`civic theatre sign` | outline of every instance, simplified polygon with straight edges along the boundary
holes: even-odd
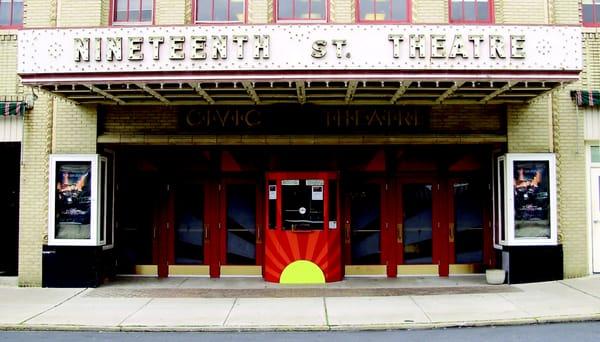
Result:
[[[243,71],[260,72],[376,70],[385,71],[487,71],[577,71],[581,69],[581,28],[556,26],[402,25],[219,25],[211,26],[91,28],[87,29],[40,29],[24,30],[19,33],[19,71],[20,75],[49,74],[77,74],[126,73],[134,81],[136,74],[150,73],[231,72]]]
[[[346,107],[314,106],[309,105],[295,106],[217,106],[183,107],[178,114],[179,126],[179,131],[187,131],[207,133],[239,133],[250,134],[257,133],[266,134],[276,132],[280,134],[309,134],[376,133],[415,133],[429,131],[429,107],[423,106],[356,106]]]

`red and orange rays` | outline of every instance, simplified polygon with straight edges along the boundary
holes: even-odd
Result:
[[[298,260],[307,260],[313,262],[321,268],[325,275],[328,281],[341,280],[341,249],[338,235],[321,231],[305,232],[293,232],[269,231],[266,243],[265,277],[269,281],[278,282],[283,271],[291,262]]]

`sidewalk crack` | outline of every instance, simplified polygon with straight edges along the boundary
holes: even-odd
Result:
[[[223,323],[223,327],[224,326],[226,325],[228,320],[229,320],[231,314],[238,300],[238,298],[236,297],[233,302],[231,307]]]
[[[326,298],[322,296],[324,309],[325,318],[325,322],[326,326],[331,327],[329,320],[327,306],[326,302]]]
[[[154,300],[154,298],[150,298],[150,299],[136,310],[130,314],[128,315],[121,321],[117,324],[118,327],[122,327],[122,324],[127,320],[147,306],[150,302]]]
[[[431,323],[433,322],[431,318],[427,313],[416,301],[413,296],[408,296],[413,303],[420,309],[427,318],[429,321],[429,323]]]
[[[24,324],[28,321],[33,319],[57,307],[74,298],[78,296],[84,292],[88,290],[88,288],[84,288],[82,289],[71,296],[52,306],[20,322],[19,325]]]
[[[593,294],[575,287],[566,283],[563,282],[563,281],[559,281],[557,282],[567,287],[575,290],[589,296],[594,297],[592,298],[600,299],[600,297],[597,296]]]

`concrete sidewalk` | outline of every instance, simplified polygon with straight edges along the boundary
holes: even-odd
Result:
[[[590,320],[600,320],[600,276],[551,282],[505,286],[489,292],[480,292],[481,283],[460,284],[461,288],[473,286],[473,293],[453,293],[451,278],[434,282],[449,290],[427,295],[325,297],[241,297],[219,298],[193,297],[193,291],[183,298],[177,294],[179,290],[193,288],[176,278],[165,282],[144,280],[120,283],[96,289],[57,289],[0,287],[0,329],[39,330],[184,331],[295,330],[396,329],[435,328],[440,327],[520,324]],[[237,288],[252,287],[273,287],[259,280],[255,281],[242,280],[216,281],[206,280],[205,284],[230,285]],[[153,288],[161,296],[147,297],[139,296],[139,290]],[[395,284],[407,284],[404,288],[415,288],[420,282],[405,282],[398,280]],[[378,289],[378,282],[363,281],[361,286]],[[352,282],[332,286],[342,288],[352,287]]]

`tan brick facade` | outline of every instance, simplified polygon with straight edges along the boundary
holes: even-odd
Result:
[[[571,89],[600,89],[600,33],[586,28],[583,50],[585,67],[581,75],[581,82],[540,97],[526,105],[510,105],[503,107],[474,106],[453,109],[449,115],[446,107],[433,107],[431,124],[438,128],[469,127],[507,129],[508,152],[555,152],[557,156],[560,239],[564,247],[565,276],[569,277],[588,274],[588,235],[586,217],[585,152],[583,142],[583,120],[575,120],[575,109],[567,91]],[[78,106],[40,94],[34,108],[25,118],[24,139],[21,173],[21,195],[19,261],[19,283],[24,286],[39,286],[41,282],[41,249],[47,230],[48,153],[96,153],[98,122],[96,108]],[[24,0],[24,28],[107,26],[110,21],[110,0]],[[532,25],[553,24],[579,24],[581,16],[578,0],[496,0],[494,4],[495,22],[499,24],[528,24]],[[160,109],[161,118],[148,123],[145,116],[135,112],[124,115],[130,108],[118,108],[107,111],[106,120],[102,124],[107,134],[131,134],[173,128],[177,123],[173,109]],[[30,91],[21,87],[16,74],[16,31],[3,30],[0,34],[0,95],[17,95]],[[178,25],[189,24],[193,22],[192,0],[155,0],[155,25]],[[447,0],[413,0],[411,6],[412,22],[447,24],[449,19]],[[252,24],[274,23],[276,17],[273,0],[248,0],[247,21]],[[356,0],[329,0],[329,12],[332,23],[351,23],[355,22]]]

